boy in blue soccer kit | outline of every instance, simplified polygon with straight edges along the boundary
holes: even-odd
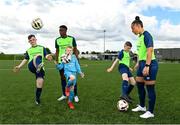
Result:
[[[136,84],[134,77],[133,78],[131,71],[133,70],[129,67],[130,65],[130,50],[132,46],[133,45],[129,42],[126,42],[124,45],[124,49],[120,51],[118,57],[113,63],[111,67],[107,69],[107,72],[111,72],[115,66],[117,62],[119,62],[119,66],[118,69],[120,73],[122,76],[123,81],[122,82],[122,94],[120,98],[126,100],[128,102],[132,102],[132,100],[130,96],[129,95],[132,90],[133,89],[135,84]]]
[[[33,73],[36,77],[36,97],[35,102],[36,104],[40,104],[40,98],[44,81],[45,72],[44,69],[44,58],[48,59],[50,62],[52,59],[52,55],[47,53],[46,49],[43,46],[37,45],[36,41],[38,40],[36,39],[35,35],[29,35],[28,38],[29,42],[31,45],[31,47],[26,51],[24,59],[19,65],[14,67],[14,72],[18,72],[28,61],[28,65],[29,71]]]
[[[77,77],[76,76],[78,72],[80,74],[83,79],[84,75],[81,70],[79,63],[75,55],[73,54],[72,53],[72,47],[70,46],[69,45],[66,49],[66,56],[69,57],[67,60],[65,55],[62,59],[62,62],[62,63],[56,65],[56,68],[59,70],[64,69],[64,74],[66,78],[67,82],[66,88],[65,91],[66,96],[69,97],[68,100],[68,105],[70,109],[74,109],[74,106],[72,102],[74,97],[74,87],[76,84]],[[63,58],[64,58],[65,58],[64,60]]]

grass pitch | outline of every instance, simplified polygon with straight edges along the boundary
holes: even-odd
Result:
[[[180,123],[180,74],[180,64],[159,64],[159,69],[156,86],[157,98],[155,110],[155,118],[145,120],[138,117],[141,113],[137,113],[131,112],[131,109],[137,105],[138,101],[137,88],[135,88],[131,94],[134,100],[127,112],[119,112],[116,107],[118,99],[120,95],[121,91],[121,78],[116,68],[112,73],[107,73],[106,68],[110,66],[112,62],[110,61],[86,61],[81,61],[82,69],[85,74],[85,79],[78,78],[78,90],[80,102],[75,104],[75,110],[73,111],[68,108],[66,101],[58,102],[57,99],[61,94],[60,78],[58,72],[54,67],[55,67],[53,63],[49,62],[46,63],[46,76],[41,98],[42,102],[41,106],[37,106],[34,102],[35,92],[35,77],[28,71],[26,66],[17,74],[13,73],[11,69],[14,64],[18,64],[20,62],[6,61],[0,61],[0,123],[17,123],[26,124],[24,123],[34,124],[43,123],[41,124],[50,123],[63,123],[67,124],[71,123],[82,124],[90,123],[94,124],[98,123],[111,124],[125,124],[127,123],[142,124],[154,123],[159,124],[163,123],[170,124]]]

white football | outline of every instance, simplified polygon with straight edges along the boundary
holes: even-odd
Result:
[[[121,111],[127,111],[129,107],[129,106],[128,102],[122,99],[118,101],[117,106],[118,110]]]
[[[32,20],[31,25],[35,30],[39,30],[43,27],[43,23],[41,19],[40,18],[36,18]]]
[[[68,54],[63,54],[61,57],[61,61],[64,63],[69,63],[71,60],[71,55],[70,54],[66,55]]]

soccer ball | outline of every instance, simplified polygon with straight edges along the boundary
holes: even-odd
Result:
[[[118,110],[121,111],[127,111],[129,107],[129,106],[128,102],[122,99],[118,101],[117,106]]]
[[[63,54],[61,57],[61,61],[64,63],[69,63],[71,60],[71,55],[70,54],[66,55],[68,54]]]
[[[31,25],[35,30],[39,30],[43,27],[43,23],[41,19],[40,18],[36,18],[32,20]]]

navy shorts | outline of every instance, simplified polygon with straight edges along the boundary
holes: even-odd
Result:
[[[156,60],[152,60],[149,68],[149,75],[147,76],[143,76],[143,70],[145,66],[146,62],[147,61],[139,61],[139,66],[137,72],[137,76],[140,77],[144,77],[144,80],[149,81],[154,80],[152,81],[156,80],[156,78],[158,70],[158,64]]]
[[[39,71],[41,72],[38,72],[37,74],[36,69],[34,65],[32,60],[31,62],[29,62],[28,66],[30,73],[31,71],[34,75],[35,73],[36,79],[39,78],[43,78],[44,80],[45,72],[43,68]]]
[[[127,66],[123,64],[119,64],[119,65],[118,69],[121,74],[125,73],[128,74],[128,77],[133,77],[132,73],[130,71],[128,66],[127,68]]]

